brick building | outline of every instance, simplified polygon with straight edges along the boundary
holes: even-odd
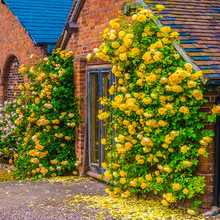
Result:
[[[36,54],[40,59],[46,56],[55,46],[74,51],[75,57],[74,61],[75,69],[74,73],[75,93],[76,98],[81,100],[80,116],[84,120],[77,129],[76,148],[77,157],[80,164],[80,171],[94,176],[102,172],[101,163],[105,157],[104,147],[100,144],[100,139],[105,136],[106,131],[101,122],[97,119],[98,105],[98,98],[106,94],[110,85],[114,80],[111,73],[111,64],[102,62],[94,63],[86,61],[87,54],[92,52],[100,44],[99,40],[100,32],[104,30],[108,25],[109,21],[117,16],[117,12],[122,9],[125,2],[144,2],[141,0],[86,0],[68,0],[64,1],[56,0],[35,0],[31,1],[27,0],[2,0],[0,4],[0,26],[1,30],[0,37],[0,103],[7,99],[13,99],[15,92],[19,93],[18,85],[26,80],[18,74],[18,67],[22,64],[30,64],[33,62],[30,58],[30,54]],[[164,17],[158,25],[166,25],[171,27],[174,31],[178,31],[180,34],[181,45],[176,45],[176,49],[186,61],[192,64],[195,70],[201,70],[207,75],[204,79],[204,83],[213,90],[205,95],[209,102],[203,107],[202,111],[209,112],[220,92],[215,87],[219,85],[220,63],[220,40],[219,23],[220,3],[217,1],[206,0],[202,1],[196,0],[185,0],[184,2],[180,0],[162,1],[146,1],[146,7],[155,5],[160,3],[166,6],[165,10],[161,12]],[[206,210],[212,206],[214,197],[214,206],[218,206],[219,188],[219,179],[215,172],[218,168],[218,163],[214,164],[215,156],[220,158],[215,147],[219,141],[217,140],[208,147],[209,157],[200,159],[201,165],[198,171],[200,175],[205,176],[207,186],[203,198],[204,202],[201,206],[201,209]],[[215,131],[215,124],[207,124],[206,127]],[[61,37],[59,37],[66,21],[66,24]]]
[[[1,28],[0,37],[0,103],[3,103],[6,99],[10,100],[14,99],[16,92],[18,96],[19,94],[18,84],[23,84],[26,79],[19,74],[18,69],[21,64],[32,64],[33,62],[30,58],[30,54],[35,54],[40,58],[44,58],[54,47],[60,35],[73,3],[73,0],[66,0],[65,2],[58,0],[37,1],[19,0],[20,1],[12,0],[0,0],[0,30]]]
[[[98,104],[97,99],[106,93],[112,81],[111,72],[111,64],[100,62],[93,63],[86,60],[86,55],[91,52],[100,44],[99,40],[100,32],[104,30],[108,25],[109,21],[117,16],[117,12],[122,9],[124,3],[129,1],[109,0],[104,1],[92,0],[79,0],[75,1],[62,35],[56,46],[64,49],[73,50],[75,55],[74,66],[75,64],[74,81],[76,87],[75,94],[77,98],[81,100],[81,104],[80,114],[83,121],[77,129],[76,150],[77,157],[80,163],[80,171],[94,176],[102,172],[101,163],[104,159],[105,155],[104,149],[100,142],[101,137],[104,137],[106,132],[101,122],[97,118]],[[213,90],[205,95],[209,102],[203,107],[202,111],[210,112],[211,106],[216,103],[216,99],[220,94],[219,90],[212,87],[219,86],[220,66],[220,43],[219,20],[220,4],[216,1],[206,1],[188,0],[184,1],[178,0],[170,1],[145,1],[146,7],[155,5],[160,3],[166,6],[165,10],[161,12],[164,17],[158,24],[159,26],[164,25],[170,26],[174,31],[178,31],[180,34],[181,45],[176,45],[176,49],[187,62],[191,63],[196,71],[201,70],[207,75],[203,80],[205,84],[213,88]],[[203,198],[204,202],[201,206],[201,210],[205,210],[210,209],[213,204],[214,190],[214,180],[219,181],[214,172],[215,141],[208,147],[209,157],[200,159],[201,165],[198,171],[200,175],[205,176],[207,186]],[[215,124],[207,124],[206,127],[215,131]],[[132,0],[128,2],[136,2],[143,3],[142,0],[135,1]],[[219,182],[216,182],[215,193],[218,187]],[[214,206],[218,206],[218,199]],[[217,194],[214,199],[218,198]]]

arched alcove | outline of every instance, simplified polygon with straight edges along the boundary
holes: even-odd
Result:
[[[6,100],[12,101],[14,99],[21,94],[21,91],[19,89],[19,85],[24,83],[24,77],[22,76],[20,76],[19,70],[20,64],[19,59],[14,55],[9,55],[6,60],[2,70],[1,79],[1,91],[2,95],[1,98],[1,102],[3,102]]]

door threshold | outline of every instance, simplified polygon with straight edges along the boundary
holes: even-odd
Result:
[[[97,173],[92,171],[88,171],[86,174],[89,176],[94,178],[100,181],[107,183],[109,180],[104,177],[102,179],[98,178],[99,175],[101,175]]]

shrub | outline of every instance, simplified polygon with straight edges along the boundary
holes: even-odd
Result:
[[[22,95],[17,98],[16,108],[14,110],[18,116],[14,122],[17,126],[16,131],[16,136],[15,140],[17,143],[16,152],[13,156],[16,169],[13,175],[17,178],[25,178],[29,177],[36,178],[49,177],[63,174],[68,170],[76,170],[75,165],[76,159],[74,146],[75,128],[79,122],[78,105],[74,96],[73,73],[73,66],[72,62],[73,56],[72,52],[56,50],[47,58],[43,61],[39,61],[32,67],[22,65],[19,70],[24,76],[26,73],[30,83],[26,83],[18,87],[23,90]],[[31,58],[38,60],[33,54]],[[7,143],[11,143],[9,139]]]
[[[18,136],[17,127],[15,123],[15,121],[18,117],[18,116],[15,111],[16,104],[17,100],[16,99],[12,101],[14,102],[9,102],[5,101],[3,106],[0,109],[1,112],[0,117],[0,135],[1,139],[0,146],[0,156],[2,157],[4,156],[8,159],[12,159],[14,153],[16,153],[18,142]],[[10,160],[9,160],[10,162],[12,161]]]

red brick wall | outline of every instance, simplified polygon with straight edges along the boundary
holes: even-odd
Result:
[[[36,54],[40,58],[45,57],[46,53],[46,46],[35,46],[33,42],[29,36],[28,33],[22,26],[6,5],[0,3],[0,60],[0,68],[1,72],[0,81],[0,104],[5,100],[4,91],[6,88],[7,82],[7,78],[9,73],[9,69],[13,58],[16,56],[20,64],[30,64],[34,62],[30,58],[30,54]]]

